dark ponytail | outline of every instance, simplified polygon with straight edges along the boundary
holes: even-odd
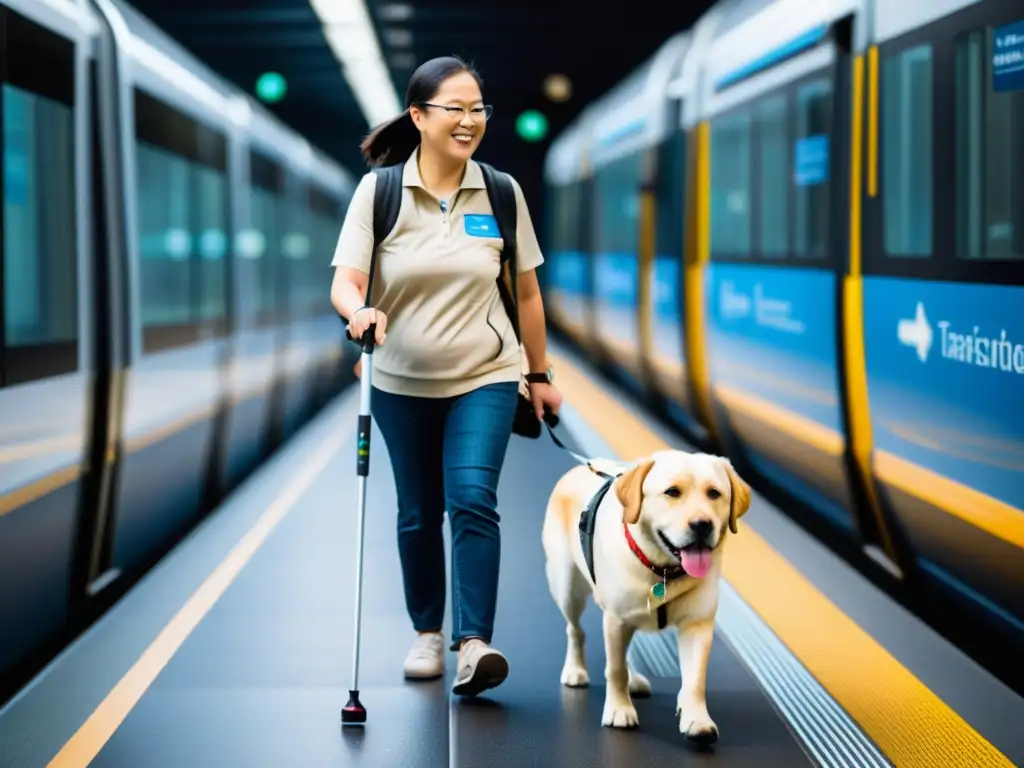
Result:
[[[483,83],[475,69],[456,56],[434,58],[420,65],[411,76],[406,92],[406,109],[397,116],[373,128],[359,145],[363,157],[370,167],[377,167],[406,161],[420,144],[420,135],[409,113],[409,107],[429,102],[438,92],[444,80],[454,75],[467,72],[474,76],[482,92]]]
[[[376,126],[365,138],[360,145],[362,156],[370,167],[377,167],[406,161],[420,143],[420,135],[407,109],[397,116]]]

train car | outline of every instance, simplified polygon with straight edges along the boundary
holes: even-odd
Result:
[[[637,394],[642,396],[698,441],[707,438],[707,389],[694,389],[694,381],[706,381],[705,364],[693,350],[703,348],[697,335],[701,324],[686,322],[687,311],[699,312],[701,296],[684,296],[684,239],[688,215],[688,140],[696,99],[698,65],[717,14],[712,11],[692,30],[669,39],[640,69],[590,107],[573,126],[553,142],[546,167],[547,183],[553,191],[552,276],[547,287],[553,323]]]
[[[217,77],[120,0],[1,0],[3,177],[0,344],[0,627],[0,679],[6,679],[98,612],[168,549],[339,385],[354,359],[328,299],[330,254],[352,190],[352,177],[266,113],[255,102]]]
[[[859,0],[834,0],[809,5],[801,0],[776,0],[753,7],[737,2],[721,18],[705,58],[699,119],[708,125],[709,179],[699,194],[708,194],[708,267],[706,281],[706,347],[716,424],[727,442],[763,475],[793,492],[848,537],[871,544],[883,562],[896,562],[896,554],[881,544],[888,529],[864,513],[860,494],[871,468],[851,452],[851,397],[844,353],[861,331],[844,323],[856,314],[844,295],[850,265],[848,257],[851,66],[854,24],[864,24],[865,10]]]
[[[586,133],[586,151],[594,190],[587,217],[593,254],[590,260],[594,301],[593,332],[599,357],[631,389],[646,396],[651,391],[652,368],[671,380],[680,381],[681,342],[678,285],[678,259],[655,258],[654,230],[656,170],[662,163],[670,163],[679,144],[669,139],[677,134],[676,101],[666,96],[667,85],[681,65],[692,40],[684,32],[668,40],[646,63],[593,106]],[[660,324],[652,331],[652,315],[674,322]],[[670,289],[652,297],[651,290],[662,287]],[[652,354],[655,344],[659,354]]]
[[[1022,643],[1024,632],[1024,411],[1024,280],[1024,7],[1014,0],[875,2],[873,3],[869,46],[864,55],[862,213],[864,367],[863,402],[857,413],[868,434],[875,480],[909,545],[917,571]]]
[[[671,254],[685,265],[679,288],[683,300],[684,378],[712,445],[726,451],[818,512],[821,521],[859,547],[895,579],[935,587],[1016,643],[1024,637],[1024,463],[1024,418],[1012,408],[1024,393],[1024,224],[1022,212],[1024,144],[1018,123],[1024,118],[1024,13],[1007,0],[908,2],[865,0],[729,0],[716,6],[693,28],[708,40],[694,45],[668,95],[682,100],[681,127],[687,143],[684,202],[658,186],[654,227],[674,210],[687,216],[685,241]],[[656,302],[637,292],[637,316],[656,310]],[[681,171],[666,159],[658,173]]]
[[[590,191],[585,159],[581,150],[586,119],[584,115],[553,141],[545,159],[545,182],[549,204],[546,230],[549,236],[542,289],[546,298],[545,310],[548,321],[557,330],[587,351],[594,349],[593,324],[592,278],[586,233],[587,207],[585,203]]]

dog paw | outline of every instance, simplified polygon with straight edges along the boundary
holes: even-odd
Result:
[[[649,680],[643,675],[637,672],[631,670],[629,675],[628,690],[632,697],[644,698],[651,696],[651,685]]]
[[[565,666],[561,674],[561,681],[562,685],[572,688],[587,687],[589,684],[589,674],[585,668],[577,666]]]
[[[634,728],[638,726],[639,720],[635,707],[630,703],[621,703],[609,702],[605,704],[602,719],[602,725],[606,727],[625,729],[630,728]]]
[[[679,729],[681,733],[685,735],[688,740],[703,745],[709,745],[714,743],[718,740],[719,734],[716,724],[708,716],[693,718],[689,718],[682,714],[679,721]]]

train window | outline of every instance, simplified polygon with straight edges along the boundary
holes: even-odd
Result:
[[[564,251],[579,252],[583,251],[583,246],[580,228],[580,208],[582,196],[582,181],[574,181],[562,189],[565,201],[560,208],[563,218],[559,225],[562,236],[560,249]]]
[[[886,58],[882,65],[882,95],[881,114],[883,223],[884,251],[891,257],[930,257],[933,247],[933,170],[932,51],[930,45],[924,44],[895,54]]]
[[[751,122],[749,113],[743,111],[718,118],[711,123],[711,230],[710,237],[712,254],[726,254],[738,256],[748,256],[751,249],[751,190],[750,167],[751,145],[750,138]]]
[[[202,326],[219,334],[225,331],[227,309],[228,199],[225,138],[146,93],[135,90],[137,209],[137,231],[140,266],[140,299],[144,352],[152,352],[195,342],[199,337]]]
[[[635,153],[614,161],[598,170],[595,175],[595,186],[598,211],[596,233],[595,251],[600,254],[613,254],[617,253],[636,254],[638,241],[639,187],[641,175],[641,153]]]
[[[190,299],[192,278],[191,243],[189,220],[189,162],[164,150],[139,142],[137,154],[138,201],[137,218],[141,281],[141,311],[143,328],[187,324],[191,317]]]
[[[252,193],[253,203],[252,211],[254,227],[261,233],[260,241],[264,246],[260,268],[261,299],[260,304],[260,315],[264,322],[274,322],[278,317],[281,309],[277,304],[285,299],[278,286],[281,257],[281,245],[284,201],[272,192],[262,189],[254,189]]]
[[[307,291],[307,305],[310,312],[316,314],[323,314],[331,311],[329,292],[330,272],[323,268],[324,259],[322,254],[331,254],[341,226],[337,220],[339,207],[338,201],[322,191],[314,188],[309,193],[310,231],[312,251],[317,256],[306,260],[309,279]]]
[[[195,166],[193,170],[196,193],[195,199],[196,211],[196,228],[199,233],[198,246],[200,294],[198,316],[202,320],[219,320],[225,318],[227,294],[226,278],[224,266],[227,253],[227,181],[224,174],[203,166]]]
[[[582,181],[573,181],[555,189],[558,196],[558,203],[552,214],[555,219],[554,246],[553,252],[547,263],[551,268],[546,274],[546,279],[551,286],[570,295],[582,295],[586,286],[586,281],[582,270],[584,265],[579,220],[582,197]]]
[[[1,50],[3,171],[2,254],[0,261],[0,339],[3,343],[3,384],[10,385],[71,372],[78,368],[78,281],[75,192],[74,125],[74,44],[7,9],[0,9],[6,27],[5,48]]]
[[[795,238],[794,249],[798,257],[824,258],[828,248],[829,203],[829,166],[831,123],[831,85],[827,79],[818,79],[800,86],[796,93],[796,140],[794,148],[795,218]]]
[[[1024,110],[1024,92],[1017,90],[994,90],[994,38],[999,31],[975,30],[961,36],[956,42],[956,228],[957,256],[965,259],[1024,260]]]
[[[4,204],[4,332],[6,346],[21,346],[73,340],[76,336],[77,318],[74,201],[73,121],[71,108],[5,84],[3,88]]]
[[[681,258],[683,253],[684,219],[685,212],[686,132],[677,129],[660,145],[657,180],[656,199],[657,203],[655,245],[656,255]]]
[[[758,224],[758,250],[761,255],[780,257],[786,255],[789,249],[789,222],[788,209],[789,197],[788,150],[789,136],[787,102],[785,95],[776,95],[762,100],[754,106],[754,118],[757,124],[758,166],[759,175],[757,192],[760,206]]]
[[[283,307],[278,307],[276,302],[284,302],[285,297],[278,287],[281,277],[278,273],[281,260],[281,241],[284,230],[284,173],[282,168],[263,155],[253,152],[250,156],[250,175],[251,179],[250,198],[252,241],[250,259],[258,261],[258,304],[256,311],[259,325],[267,325],[276,322]]]
[[[285,205],[287,226],[281,242],[281,250],[284,257],[285,275],[289,317],[294,318],[303,317],[308,314],[306,303],[309,290],[309,265],[311,246],[309,235],[309,224],[306,206],[294,199],[289,199]],[[305,186],[296,191],[305,198]]]

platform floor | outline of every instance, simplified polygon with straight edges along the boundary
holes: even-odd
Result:
[[[674,714],[679,674],[673,632],[638,636],[630,650],[632,661],[653,680],[654,695],[638,702],[639,730],[622,732],[601,727],[604,659],[600,617],[592,602],[584,615],[591,688],[571,691],[558,683],[565,647],[564,623],[547,590],[539,532],[547,493],[574,460],[550,441],[513,438],[499,492],[503,537],[500,591],[495,643],[508,655],[512,672],[504,685],[473,701],[449,696],[455,655],[442,682],[406,683],[400,668],[413,634],[404,609],[395,533],[394,490],[383,440],[374,432],[367,518],[361,697],[370,715],[365,729],[342,729],[338,718],[350,681],[356,512],[355,437],[357,391],[346,392],[173,552],[99,623],[62,654],[0,713],[0,767],[219,768],[229,766],[412,768],[598,767],[696,765],[761,768],[801,766],[1008,766],[1024,764],[1024,701],[887,598],[758,495],[730,546],[708,682],[708,706],[721,731],[718,744],[702,750],[685,742]],[[629,459],[666,445],[686,447],[557,347],[559,380],[567,401],[560,435],[579,453]]]

